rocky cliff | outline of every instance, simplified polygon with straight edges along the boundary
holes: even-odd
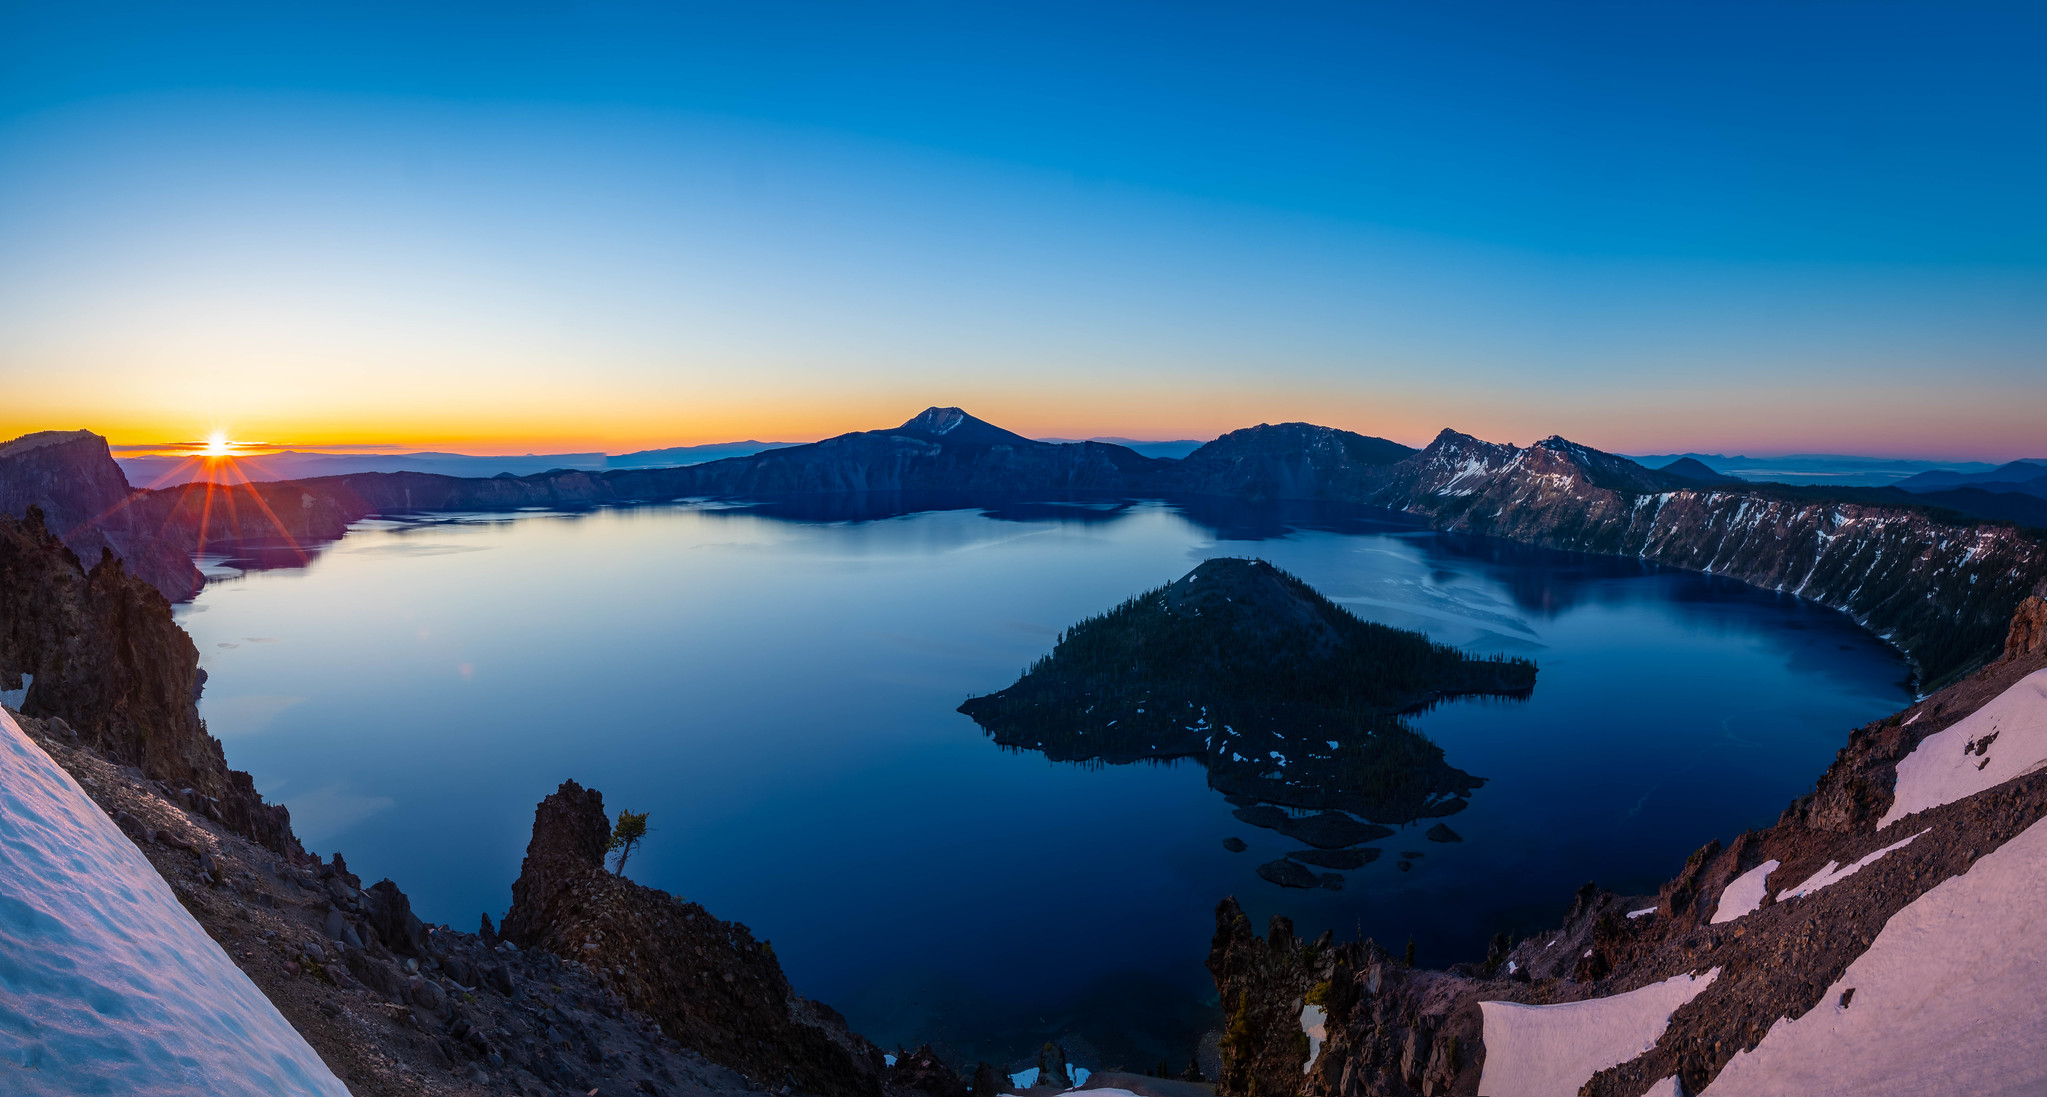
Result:
[[[28,688],[20,709],[29,716],[48,717],[91,749],[171,785],[196,810],[279,851],[296,849],[285,808],[264,803],[247,773],[228,769],[219,742],[207,734],[196,707],[203,679],[194,645],[172,619],[169,603],[157,589],[127,571],[122,561],[104,547],[90,570],[45,526],[42,511],[32,505],[23,520],[0,516],[0,689]]]
[[[1793,803],[1775,826],[1702,846],[1655,896],[1619,897],[1587,885],[1557,928],[1517,941],[1499,937],[1487,958],[1440,971],[1418,970],[1369,941],[1298,943],[1282,919],[1261,939],[1233,901],[1222,904],[1210,965],[1228,1017],[1222,1096],[1584,1093],[1593,1095],[1799,1093],[2023,1092],[2047,1079],[2047,1062],[2020,1032],[2041,1016],[2035,981],[2047,967],[2035,906],[2047,892],[2047,732],[2040,731],[2047,708],[2047,600],[2025,599],[1998,660],[1894,716],[1857,730],[1812,793]]]
[[[579,961],[634,1008],[658,1020],[664,1031],[718,1063],[761,1080],[828,1097],[879,1097],[889,1086],[881,1050],[848,1029],[837,1012],[794,993],[767,943],[755,941],[746,926],[716,919],[700,906],[609,873],[603,868],[611,829],[600,793],[568,780],[537,807],[532,837],[501,933],[508,941]]]
[[[1356,500],[1425,515],[1440,529],[1497,536],[1562,549],[1632,556],[1686,569],[1724,575],[1838,608],[1915,658],[1926,680],[1937,683],[1993,653],[2016,603],[2047,574],[2047,550],[2037,538],[2015,527],[1967,522],[1932,510],[1814,499],[1767,485],[1733,490],[1678,481],[1621,458],[1552,437],[1524,450],[1445,431],[1428,448],[1386,470],[1380,482]]]
[[[104,439],[87,431],[49,431],[26,435],[0,445],[0,514],[20,518],[33,506],[41,510],[49,527],[84,560],[97,561],[105,549],[122,558],[130,571],[148,581],[173,600],[188,598],[200,588],[202,579],[181,541],[159,537],[159,527],[133,505],[146,494],[132,489],[113,458]]]

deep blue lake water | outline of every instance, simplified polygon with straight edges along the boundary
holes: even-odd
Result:
[[[180,612],[210,675],[202,711],[234,764],[289,808],[309,848],[342,852],[364,880],[397,879],[422,917],[468,929],[505,911],[538,800],[568,777],[603,791],[608,807],[651,811],[652,834],[628,871],[768,937],[799,991],[841,1007],[856,1028],[887,1044],[936,1036],[973,1055],[1021,1054],[1062,1032],[1084,1066],[1180,1064],[1214,1007],[1204,962],[1216,901],[1234,893],[1257,921],[1286,912],[1303,932],[1366,933],[1397,949],[1412,935],[1425,965],[1481,958],[1493,932],[1554,924],[1580,883],[1650,891],[1703,842],[1769,823],[1822,772],[1850,729],[1908,701],[1905,664],[1840,614],[1723,579],[1429,532],[1359,513],[1198,508],[1145,503],[932,511],[874,520],[829,521],[712,505],[365,522],[305,568],[222,577]],[[1404,873],[1390,856],[1351,873],[1344,891],[1281,891],[1253,871],[1298,844],[1238,822],[1195,763],[1084,767],[997,749],[955,705],[1008,685],[1069,626],[1215,556],[1260,556],[1290,570],[1357,614],[1481,651],[1527,655],[1541,670],[1528,701],[1453,701],[1415,718],[1457,767],[1490,780],[1450,822],[1462,844],[1425,843],[1417,826],[1381,845],[1425,853]]]

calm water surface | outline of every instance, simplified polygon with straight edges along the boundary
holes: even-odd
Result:
[[[887,1044],[939,1037],[964,1053],[996,1059],[1063,1031],[1080,1062],[1177,1063],[1215,1012],[1203,962],[1217,899],[1234,893],[1257,921],[1285,912],[1303,929],[1416,941],[1424,964],[1480,958],[1493,932],[1552,924],[1580,883],[1650,891],[1704,841],[1768,823],[1823,770],[1848,730],[1907,701],[1902,662],[1839,614],[1721,579],[1432,533],[1354,513],[1192,509],[1144,503],[953,510],[840,522],[709,505],[365,523],[304,568],[224,577],[181,612],[211,676],[202,711],[233,763],[288,806],[309,848],[341,851],[364,879],[396,878],[423,917],[467,928],[505,911],[537,801],[567,777],[602,790],[608,807],[651,811],[653,832],[630,872],[769,937],[798,990],[841,1007],[860,1030]],[[1079,767],[994,748],[956,704],[1007,686],[1064,628],[1216,556],[1259,556],[1294,572],[1357,614],[1478,650],[1528,655],[1542,668],[1531,700],[1450,703],[1417,718],[1455,766],[1490,780],[1451,822],[1462,844],[1424,843],[1417,827],[1381,845],[1425,854],[1405,873],[1388,857],[1352,873],[1343,892],[1280,891],[1253,870],[1297,845],[1236,821],[1196,764]]]

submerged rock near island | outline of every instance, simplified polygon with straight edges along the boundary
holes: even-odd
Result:
[[[1472,655],[1418,633],[1360,620],[1299,579],[1264,561],[1215,558],[1177,580],[1074,627],[1013,686],[959,706],[1005,748],[1040,751],[1053,760],[1121,764],[1144,760],[1199,758],[1208,769],[1211,785],[1239,804],[1238,818],[1328,850],[1392,834],[1381,823],[1401,824],[1458,811],[1484,780],[1449,765],[1440,748],[1407,724],[1401,714],[1458,694],[1524,696],[1533,688],[1537,667],[1527,660]],[[1320,812],[1302,818],[1285,808]]]

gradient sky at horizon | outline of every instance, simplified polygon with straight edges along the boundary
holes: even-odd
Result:
[[[216,427],[273,443],[347,442],[489,451],[625,450],[741,438],[803,439],[898,422],[929,404],[956,404],[1027,435],[1203,437],[1259,421],[1312,420],[1420,444],[1444,426],[1522,444],[1554,432],[1618,452],[1836,452],[1997,460],[2047,454],[2047,9],[1963,4],[855,5],[774,2],[748,5],[160,4],[6,5],[0,29],[0,434],[86,426],[127,444],[195,438]]]

